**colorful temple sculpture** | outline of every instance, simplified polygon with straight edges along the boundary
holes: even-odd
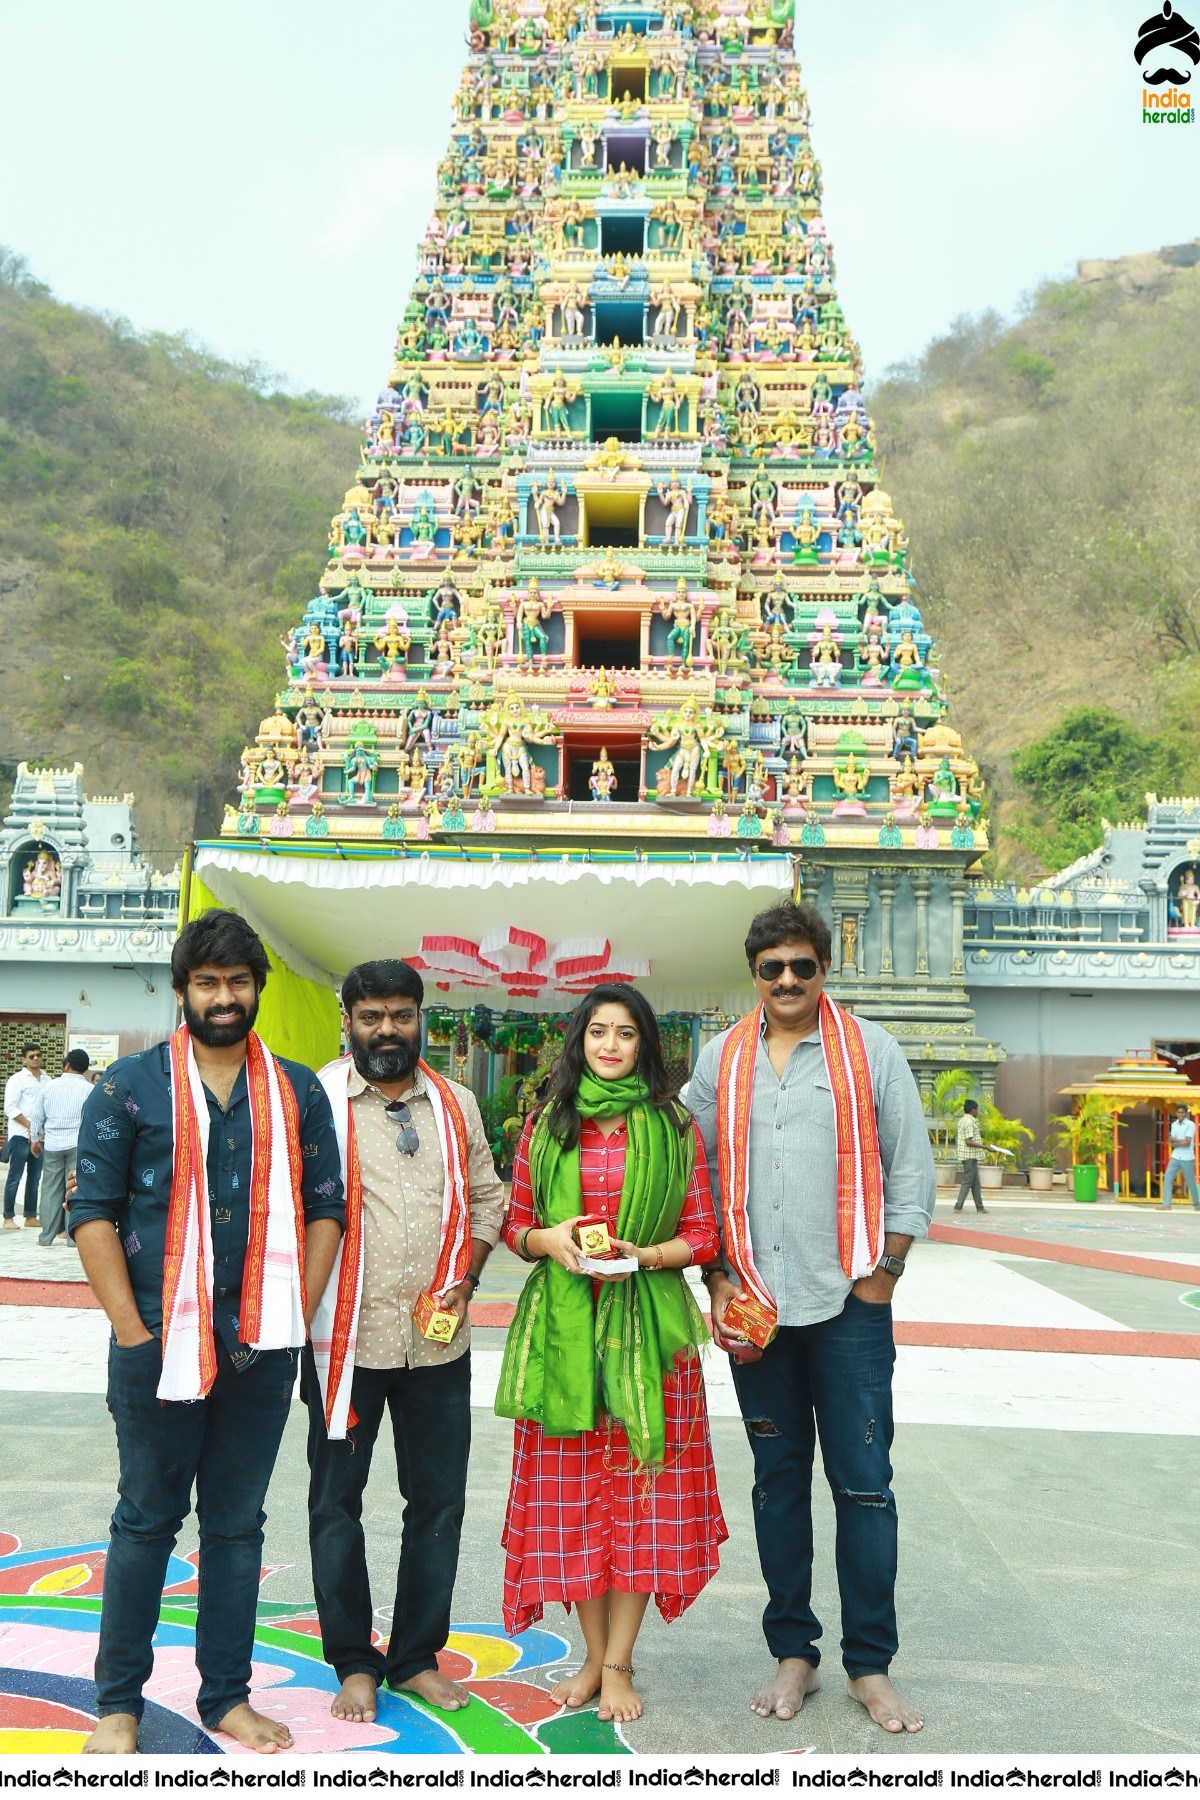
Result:
[[[604,973],[639,978],[663,1004],[736,1010],[744,999],[740,940],[753,905],[790,884],[834,920],[834,977],[840,997],[898,1030],[926,1084],[938,1067],[967,1064],[989,1089],[1000,1051],[975,1036],[963,977],[965,875],[987,846],[980,770],[947,720],[936,649],[919,606],[903,523],[880,479],[857,346],[839,304],[789,0],[470,0],[470,52],[389,377],[368,424],[360,463],[332,525],[321,587],[284,641],[282,690],[245,756],[220,841],[199,847],[198,874],[221,897],[245,906],[296,971],[332,982],[366,946],[414,954],[452,999],[483,990],[515,1004],[557,1005]]]

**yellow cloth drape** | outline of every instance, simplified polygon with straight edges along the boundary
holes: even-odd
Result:
[[[271,973],[263,992],[255,1028],[272,1051],[316,1070],[340,1053],[340,1007],[334,992],[289,970],[269,943],[265,942]],[[181,916],[180,925],[221,904],[214,893],[193,873],[185,886],[186,918]]]

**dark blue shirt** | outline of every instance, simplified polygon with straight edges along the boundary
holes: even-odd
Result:
[[[173,1168],[173,1120],[169,1045],[164,1042],[136,1055],[120,1059],[104,1072],[84,1106],[77,1148],[78,1189],[70,1204],[70,1232],[93,1219],[109,1220],[119,1232],[139,1313],[148,1330],[161,1331],[163,1263]],[[209,1139],[207,1162],[209,1215],[213,1242],[214,1326],[238,1365],[248,1359],[248,1347],[238,1343],[238,1314],[249,1227],[252,1133],[246,1071],[242,1066],[224,1112],[208,1089]],[[339,1155],[329,1101],[314,1073],[304,1066],[279,1057],[278,1066],[296,1094],[300,1116],[304,1222],[331,1217],[344,1226],[344,1204]]]

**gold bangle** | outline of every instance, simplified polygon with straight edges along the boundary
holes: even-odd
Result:
[[[655,1248],[657,1252],[657,1261],[651,1266],[657,1270],[661,1270],[664,1266],[664,1251],[663,1246],[660,1242]]]

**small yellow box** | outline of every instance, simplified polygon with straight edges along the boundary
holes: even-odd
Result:
[[[452,1310],[439,1306],[431,1293],[425,1292],[420,1295],[412,1315],[417,1328],[428,1341],[449,1345],[454,1337],[459,1325],[458,1315]]]
[[[578,1223],[575,1229],[575,1235],[580,1249],[585,1255],[595,1258],[607,1258],[616,1255],[606,1221],[600,1217],[589,1216]]]

